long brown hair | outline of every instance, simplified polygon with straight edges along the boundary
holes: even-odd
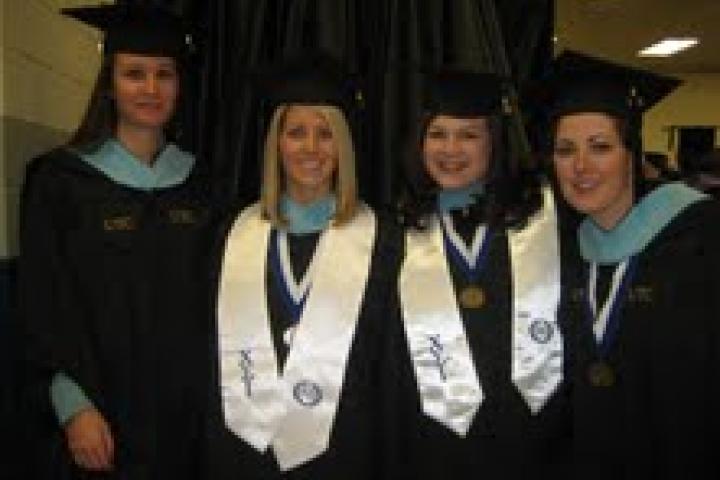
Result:
[[[618,115],[603,111],[593,112],[605,115],[611,120],[623,147],[630,154],[632,165],[633,183],[633,197],[635,201],[647,193],[655,186],[652,182],[648,182],[644,177],[642,168],[643,158],[643,151],[641,133],[641,122],[636,118]],[[556,116],[551,119],[550,132],[552,136],[549,140],[548,145],[549,150],[548,155],[551,160],[552,156],[559,122],[563,117],[578,113],[582,113],[585,111],[578,111]]]
[[[99,72],[89,100],[88,105],[79,126],[68,141],[67,146],[79,149],[93,148],[107,139],[113,136],[117,122],[117,113],[113,96],[114,56],[103,56]]]

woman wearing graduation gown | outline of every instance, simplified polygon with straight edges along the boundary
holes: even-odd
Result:
[[[28,332],[28,353],[41,399],[50,397],[53,411],[45,420],[52,437],[49,445],[39,436],[40,451],[36,464],[48,478],[201,479],[195,461],[201,442],[207,326],[203,288],[208,284],[202,257],[206,253],[208,208],[193,156],[172,143],[165,132],[177,107],[182,59],[186,48],[185,33],[179,20],[163,10],[147,7],[104,6],[72,9],[62,12],[106,31],[101,70],[83,122],[68,144],[35,159],[28,166],[22,201],[20,279],[22,291],[22,309]]]
[[[386,414],[396,439],[389,444],[390,478],[562,478],[568,429],[561,386],[563,378],[563,340],[556,312],[560,297],[560,268],[556,212],[551,191],[535,177],[521,174],[512,164],[505,142],[506,119],[501,112],[501,81],[494,75],[448,70],[429,77],[416,155],[410,158],[407,195],[403,208],[406,225],[405,256],[399,279],[399,292],[404,330],[387,350],[396,371],[388,376]]]
[[[572,351],[574,428],[577,478],[649,479],[718,478],[720,474],[715,437],[718,431],[719,355],[718,319],[720,315],[718,206],[706,196],[680,183],[644,184],[640,172],[641,114],[677,87],[678,81],[568,51],[556,59],[547,89],[554,98],[549,106],[552,121],[553,163],[559,185],[567,202],[585,216],[577,231],[576,248],[565,253],[575,272],[568,280],[565,306],[574,332],[568,337],[568,350]]]
[[[392,316],[386,303],[394,285],[400,238],[357,198],[354,149],[345,111],[349,104],[344,79],[324,61],[319,69],[310,63],[282,67],[266,85],[273,111],[265,142],[261,200],[241,211],[230,228],[218,266],[217,328],[214,382],[208,446],[210,479],[378,479],[375,448],[378,444],[377,347],[383,321]]]

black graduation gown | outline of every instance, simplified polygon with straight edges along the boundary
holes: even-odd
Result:
[[[241,478],[269,480],[277,479],[296,480],[374,480],[379,478],[379,442],[381,433],[379,423],[379,351],[387,322],[393,320],[394,310],[388,306],[396,278],[400,249],[399,230],[378,214],[377,237],[371,261],[370,273],[345,373],[340,399],[327,450],[319,456],[287,472],[281,472],[270,447],[263,455],[228,430],[224,423],[219,387],[216,334],[212,339],[214,346],[210,415],[208,433],[208,464],[210,480],[235,480]],[[272,269],[268,267],[266,279],[271,330],[281,365],[289,353],[282,341],[282,333],[292,322],[278,292]],[[314,249],[316,238],[288,235],[291,263],[295,272],[304,270]]]
[[[560,387],[538,414],[533,416],[511,380],[511,277],[509,252],[506,233],[501,229],[493,229],[486,241],[490,242],[487,261],[481,274],[480,283],[486,292],[487,304],[479,310],[461,309],[461,314],[474,362],[485,397],[465,438],[461,437],[422,412],[418,388],[404,330],[392,335],[385,354],[392,369],[386,371],[384,413],[391,430],[387,439],[387,478],[428,479],[450,478],[458,480],[476,478],[496,479],[565,478],[569,464],[569,416],[564,387]],[[453,212],[454,226],[466,243],[480,221],[477,215]],[[450,269],[456,293],[469,283],[458,267],[450,261]]]
[[[209,248],[211,212],[203,182],[194,174],[180,186],[146,192],[119,185],[68,151],[56,150],[34,160],[28,167],[22,203],[20,278],[23,314],[28,334],[28,356],[36,375],[35,398],[41,406],[48,395],[49,381],[56,372],[64,372],[77,383],[110,424],[115,443],[115,474],[101,478],[160,479],[201,479],[198,462],[203,419],[208,326],[204,291],[209,287],[206,255]],[[78,475],[64,445],[64,436],[45,401],[44,426],[50,436],[49,446],[42,433],[38,434],[38,464],[51,479]]]
[[[675,479],[720,478],[720,465],[715,446],[719,422],[720,367],[719,348],[720,290],[718,279],[720,268],[720,230],[718,226],[720,210],[714,201],[703,201],[689,207],[668,224],[637,258],[637,267],[625,296],[619,299],[619,331],[605,361],[615,374],[611,385],[598,386],[589,374],[590,366],[603,359],[596,346],[587,312],[585,295],[589,268],[579,257],[576,250],[567,249],[568,263],[574,266],[563,304],[572,331],[568,337],[572,368],[576,477],[591,479]]]

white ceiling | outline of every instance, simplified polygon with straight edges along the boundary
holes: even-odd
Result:
[[[569,48],[624,63],[665,73],[720,73],[720,0],[556,0],[556,46],[558,50]],[[636,52],[667,36],[691,36],[700,38],[699,44],[673,57],[649,59],[636,57]]]

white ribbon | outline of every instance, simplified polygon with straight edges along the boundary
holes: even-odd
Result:
[[[610,290],[606,300],[598,312],[597,292],[598,262],[591,262],[589,280],[588,291],[590,306],[593,316],[596,320],[593,324],[593,331],[597,342],[601,343],[606,332],[612,310],[617,298],[622,281],[630,262],[626,260],[617,265],[613,273]]]
[[[483,393],[476,371],[444,252],[442,232],[437,218],[425,230],[406,232],[406,257],[401,271],[399,285],[404,324],[424,412],[462,436],[466,434],[483,399]],[[557,313],[560,296],[560,266],[556,215],[552,193],[549,188],[543,188],[543,207],[522,230],[508,232],[513,284],[512,379],[533,414],[539,411],[562,380],[562,339],[558,328]]]
[[[451,243],[464,260],[470,270],[476,267],[487,232],[487,226],[484,224],[479,224],[476,229],[470,245],[466,245],[462,238],[456,230],[449,214],[444,212],[440,218],[444,227],[448,238]]]
[[[513,290],[512,380],[533,414],[539,412],[563,380],[563,343],[557,319],[557,314],[560,298],[560,264],[557,220],[553,195],[550,187],[543,187],[543,207],[530,218],[526,227],[521,230],[507,231],[512,266]]]
[[[259,207],[255,205],[245,210],[234,224],[227,241],[218,301],[221,377],[225,421],[230,430],[262,453],[271,444],[281,470],[289,470],[322,454],[327,448],[340,397],[347,361],[368,277],[376,229],[375,215],[364,205],[350,224],[328,228],[320,240],[313,280],[282,376],[278,375],[277,361],[270,331],[265,282],[266,262],[270,225],[261,217]]]
[[[321,242],[319,241],[314,253],[299,282],[292,269],[287,236],[287,232],[281,230],[277,235],[277,247],[279,255],[280,265],[280,272],[285,285],[291,297],[296,304],[299,304],[308,291],[310,287],[315,269],[315,260],[318,256],[317,254],[320,250],[320,246]]]

